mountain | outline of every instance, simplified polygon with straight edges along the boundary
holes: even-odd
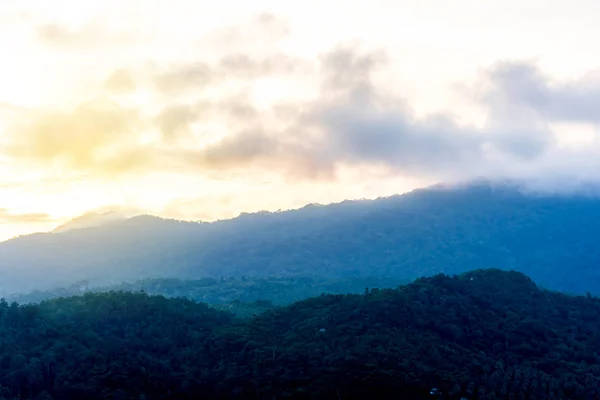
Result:
[[[515,184],[480,182],[450,187],[438,186],[414,191],[406,194],[372,200],[348,201],[330,205],[310,205],[298,210],[270,213],[244,214],[234,219],[209,223],[184,222],[148,216],[139,216],[97,227],[67,231],[59,234],[35,234],[0,243],[0,295],[69,286],[74,282],[87,280],[91,286],[111,285],[151,278],[193,279],[231,277],[322,277],[331,279],[373,277],[407,280],[438,273],[453,274],[479,268],[512,269],[526,273],[546,288],[575,293],[600,293],[600,247],[597,243],[600,232],[600,200],[594,193],[568,194],[544,194],[527,191]]]
[[[365,291],[363,295],[324,295],[269,310],[254,318],[240,320],[227,313],[182,298],[168,299],[143,293],[109,292],[49,300],[37,305],[0,304],[2,346],[0,350],[0,398],[19,399],[215,399],[399,399],[493,400],[510,399],[587,400],[600,398],[600,299],[590,296],[570,296],[540,289],[530,278],[516,271],[474,270],[457,276],[437,274],[394,289]]]
[[[125,218],[124,214],[114,211],[103,213],[99,213],[93,212],[87,213],[79,217],[73,219],[55,228],[52,232],[55,233],[60,233],[75,229],[79,229],[102,226],[114,222],[123,220]]]

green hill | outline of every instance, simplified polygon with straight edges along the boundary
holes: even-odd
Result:
[[[575,297],[540,289],[523,273],[479,269],[457,276],[435,275],[395,289],[371,290],[362,295],[324,295],[272,309],[256,317],[242,320],[193,301],[125,292],[98,293],[46,301],[38,305],[0,304],[0,398],[73,399],[332,399],[397,398],[410,399],[596,399],[600,397],[600,300],[593,297]],[[440,395],[429,394],[434,387]]]

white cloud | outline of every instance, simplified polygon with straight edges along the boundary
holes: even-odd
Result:
[[[599,29],[586,9],[555,2],[534,3],[460,0],[445,8],[428,0],[399,5],[380,0],[367,3],[329,2],[237,2],[213,3],[182,0],[144,3],[112,0],[92,5],[66,0],[55,2],[29,2],[0,4],[0,22],[20,18],[20,24],[2,24],[1,44],[10,51],[12,61],[0,75],[0,130],[0,188],[13,203],[3,206],[13,215],[27,215],[29,210],[18,209],[16,198],[36,191],[40,183],[68,175],[79,188],[84,175],[96,198],[81,197],[78,205],[72,197],[83,191],[45,183],[47,203],[40,200],[40,213],[63,216],[68,202],[74,213],[112,203],[144,204],[142,208],[156,211],[178,198],[202,199],[212,190],[205,215],[235,213],[238,209],[284,208],[315,197],[334,200],[333,191],[347,196],[372,197],[393,192],[397,178],[414,185],[437,180],[460,179],[474,175],[547,177],[548,182],[564,181],[568,176],[596,180],[598,146],[595,107],[600,99],[599,54],[579,50],[593,47]],[[275,199],[278,191],[302,191],[305,195],[276,202],[260,200],[266,192]],[[457,81],[468,85],[471,105],[450,90]],[[169,212],[185,217],[194,207],[187,202],[185,207],[172,202]],[[217,212],[220,199],[231,209]],[[264,180],[270,189],[253,189]],[[587,8],[598,7],[594,2],[583,0]],[[241,202],[237,198],[251,196],[253,201]],[[359,171],[378,171],[361,175]]]

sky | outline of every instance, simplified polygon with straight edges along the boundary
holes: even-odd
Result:
[[[308,204],[392,195],[434,183],[458,181],[481,177],[528,178],[554,191],[562,185],[598,179],[600,147],[597,124],[600,119],[600,53],[595,50],[595,38],[600,37],[600,3],[588,0],[574,2],[533,0],[369,1],[272,1],[102,0],[5,0],[0,3],[0,159],[0,240],[37,231],[46,231],[85,212],[118,210],[128,215],[147,213],[170,218],[207,221],[234,217],[243,212],[296,208]]]

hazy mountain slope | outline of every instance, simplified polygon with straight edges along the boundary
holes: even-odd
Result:
[[[207,224],[174,221],[145,216],[125,220],[101,227],[76,230],[58,234],[40,234],[23,237],[0,244],[0,270],[4,292],[20,292],[68,285],[76,281],[87,280],[93,285],[104,285],[155,277],[173,277],[183,279],[229,276],[324,276],[332,278],[367,276],[392,277],[408,279],[440,272],[455,273],[482,267],[510,268],[527,273],[545,287],[564,291],[600,293],[600,247],[597,243],[600,232],[600,198],[588,196],[527,196],[512,186],[478,183],[454,189],[434,188],[420,190],[404,195],[368,201],[345,202],[326,206],[308,206],[300,210],[277,213],[246,214],[236,219]]]
[[[600,291],[600,250],[596,239],[600,233],[600,199],[592,197],[536,196],[525,195],[510,187],[492,189],[484,184],[455,190],[423,190],[406,195],[373,201],[367,212],[331,223],[326,218],[318,222],[319,228],[309,235],[276,236],[270,241],[262,241],[249,235],[237,238],[236,246],[217,248],[207,254],[204,261],[209,265],[235,271],[254,270],[275,273],[278,269],[292,273],[312,271],[317,274],[336,276],[374,275],[413,278],[440,272],[455,273],[482,267],[512,268],[529,274],[544,286],[554,289],[579,292]]]
[[[15,399],[200,399],[408,399],[505,399],[592,400],[600,397],[600,299],[591,297],[573,297],[540,289],[522,273],[493,270],[476,270],[457,276],[435,275],[392,290],[374,290],[362,295],[323,295],[269,311],[245,321],[188,300],[121,292],[101,293],[47,301],[37,305],[20,306],[0,301],[0,360],[0,397]],[[430,395],[431,388],[439,389],[439,396]]]
[[[207,278],[196,280],[162,279],[147,279],[136,282],[89,288],[87,282],[78,282],[68,287],[45,291],[35,291],[8,297],[6,301],[15,301],[21,304],[41,302],[48,299],[78,295],[88,292],[131,291],[134,292],[142,291],[151,295],[162,295],[166,297],[182,297],[192,300],[207,303],[211,305],[230,305],[260,301],[269,302],[275,305],[285,305],[324,293],[333,294],[364,293],[365,288],[385,288],[394,287],[407,282],[396,278],[371,277],[343,278],[335,278],[315,277],[308,277],[280,278],[250,277],[237,278],[229,277],[223,279]]]
[[[17,238],[0,244],[0,270],[4,277],[1,284],[4,291],[19,292],[24,290],[41,289],[67,285],[75,281],[88,280],[94,284],[119,283],[127,279],[146,277],[163,276],[160,272],[172,271],[176,273],[176,260],[180,258],[179,254],[190,246],[188,238],[201,238],[201,225],[161,219],[153,217],[141,216],[99,227],[73,230],[58,234],[36,234]]]
[[[55,228],[52,232],[55,233],[60,233],[75,229],[94,227],[105,225],[113,222],[122,220],[126,217],[122,213],[116,212],[108,212],[102,213],[90,212],[69,221]]]

